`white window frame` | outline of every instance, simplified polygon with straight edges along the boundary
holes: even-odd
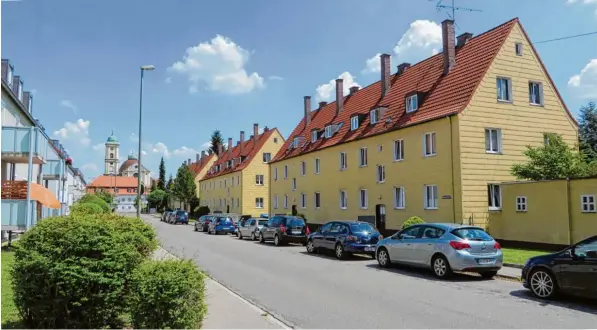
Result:
[[[313,130],[312,132],[311,130],[311,142],[313,143],[317,141],[318,139],[318,132],[317,130]]]
[[[263,186],[264,184],[264,175],[262,174],[257,174],[255,180],[256,178],[255,184],[259,186]]]
[[[523,56],[524,51],[523,50],[523,44],[520,42],[516,42],[515,45],[515,54],[518,56]]]
[[[288,209],[288,195],[284,195],[284,209]]]
[[[502,210],[502,204],[503,206],[502,193],[501,186],[498,184],[488,184],[487,188],[488,190],[488,209],[492,211]],[[497,196],[499,205],[495,205],[495,191],[493,188],[497,186],[499,191],[499,196]]]
[[[379,113],[380,113],[379,109],[373,109],[372,111],[371,109],[369,116],[370,114],[370,124],[373,125],[379,122]]]
[[[359,116],[355,116],[351,117],[351,131],[353,131],[359,128]]]
[[[393,161],[400,161],[404,160],[404,141],[403,139],[399,139],[394,141],[393,142]]]
[[[269,163],[271,160],[271,153],[267,152],[265,154],[264,152],[262,157],[263,159],[263,163]]]
[[[348,202],[347,191],[345,190],[340,190],[339,195],[339,207],[344,210],[348,208]]]
[[[501,129],[497,128],[485,128],[485,147],[486,153],[495,154],[501,153],[502,151],[502,136]],[[497,146],[494,146],[494,141],[493,137],[495,136],[496,138]]]
[[[528,208],[527,207],[527,197],[525,196],[517,196],[515,202],[516,200],[516,211],[519,212],[527,212]]]
[[[581,212],[584,213],[596,213],[597,211],[597,197],[596,195],[588,194],[583,194],[585,195],[581,195]],[[592,206],[592,211],[591,209]]]
[[[385,183],[386,179],[386,176],[385,165],[377,165],[376,168],[376,182],[382,184],[380,183]]]
[[[358,194],[359,200],[359,205],[360,209],[368,209],[368,190],[366,189],[359,189],[359,196]]]
[[[297,187],[297,183],[296,178],[292,178],[292,191],[296,191]]]
[[[320,192],[315,192],[314,195],[314,203],[315,209],[319,209],[321,206],[321,196]]]
[[[264,198],[262,197],[256,197],[255,200],[255,204],[257,209],[263,209],[264,207]]]
[[[543,82],[534,81],[529,81],[529,104],[535,106],[543,106],[544,104]],[[539,103],[534,102],[533,98],[535,91],[533,87],[533,86],[537,86],[538,90],[538,93]]]
[[[406,204],[405,201],[405,188],[402,186],[395,186],[393,187],[394,205],[394,209],[405,209]]]
[[[511,78],[507,77],[502,77],[498,76],[496,79],[496,88],[497,100],[500,102],[512,103],[513,101],[512,88],[512,82]],[[500,84],[501,86],[501,81],[505,81],[507,86],[506,85],[507,98],[502,98],[502,96],[500,92],[501,91]]]
[[[418,110],[418,94],[416,94],[406,97],[405,103],[406,109],[406,113],[416,112],[414,111]]]
[[[326,125],[324,129],[324,134],[325,138],[331,138],[333,134],[333,129],[332,125]]]
[[[340,156],[339,160],[340,170],[346,170],[348,165],[347,153],[345,152],[340,152],[339,156]]]
[[[278,169],[276,166],[274,169],[274,181],[277,181],[278,179]]]
[[[423,135],[423,155],[426,157],[431,157],[436,155],[436,133],[434,132],[428,132]],[[428,136],[430,136],[431,145],[430,152],[428,152],[428,148],[427,139]]]
[[[439,193],[438,186],[434,184],[430,184],[432,185],[424,185],[424,209],[429,210],[437,210],[439,207]],[[430,199],[432,201],[432,205],[428,203]],[[428,194],[431,193],[431,196]]]
[[[359,167],[366,167],[368,164],[368,154],[367,147],[361,147],[359,151]]]
[[[286,165],[284,165],[284,178],[285,180],[288,179],[288,166]]]
[[[298,148],[300,141],[300,137],[294,137],[292,144],[293,144],[293,148]]]
[[[315,158],[314,161],[314,173],[317,174],[315,175],[320,174],[320,158]]]
[[[301,176],[305,176],[306,174],[306,163],[305,161],[301,161]]]
[[[307,206],[307,197],[305,193],[301,193],[301,206],[300,204],[301,209],[305,209]]]

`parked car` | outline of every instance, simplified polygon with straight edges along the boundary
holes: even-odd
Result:
[[[166,222],[169,223],[173,223],[173,218],[174,220],[177,211],[171,211],[168,215],[167,219],[166,217]]]
[[[207,232],[209,228],[209,224],[213,221],[216,216],[212,215],[205,215],[203,219],[201,220],[200,221],[200,226],[197,226],[198,231],[205,232]]]
[[[523,267],[521,279],[524,287],[530,289],[533,294],[538,298],[547,299],[551,298],[560,293],[564,293],[597,299],[597,235],[588,238],[565,249],[556,253],[533,257],[528,260]]]
[[[318,231],[308,235],[307,246],[307,253],[315,253],[321,250],[328,250],[335,251],[335,254],[338,259],[343,259],[348,255],[355,253],[367,254],[375,258],[376,243],[384,237],[370,223],[355,221],[334,221],[324,224]]]
[[[168,220],[170,215],[173,212],[169,211],[166,211],[162,214],[161,221],[166,221]]]
[[[208,234],[213,234],[217,235],[218,234],[223,233],[227,234],[234,233],[235,227],[234,229],[234,224],[232,218],[225,216],[214,216],[214,219],[209,223],[208,228]]]
[[[208,215],[205,215],[201,216],[195,221],[194,226],[194,231],[204,231],[203,229],[205,220],[209,217]]]
[[[307,237],[310,233],[308,228],[303,218],[294,216],[275,216],[268,221],[259,232],[259,242],[264,243],[273,239],[274,245],[279,246],[288,243],[299,243],[305,245],[307,244]]]
[[[187,212],[183,210],[179,210],[175,212],[173,212],[170,216],[170,223],[172,224],[176,224],[180,223],[184,224],[188,224],[189,220],[188,212]]]
[[[268,223],[268,219],[264,218],[250,218],[241,223],[238,229],[238,238],[241,239],[250,237],[253,241],[257,240],[260,230]]]
[[[376,249],[376,259],[381,267],[387,267],[392,263],[406,264],[418,267],[430,268],[438,278],[446,278],[452,275],[452,271],[461,271],[476,272],[485,278],[493,278],[502,267],[503,257],[500,244],[482,229],[478,227],[446,223],[427,223],[414,225],[406,228],[389,237],[378,242]]]

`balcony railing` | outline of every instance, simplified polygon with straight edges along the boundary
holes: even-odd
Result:
[[[38,203],[35,201],[30,201],[31,223],[27,224],[27,200],[6,200],[3,198],[1,202],[1,218],[2,230],[25,230],[33,226],[37,223],[37,215]]]
[[[63,162],[59,160],[48,160],[47,163],[42,166],[42,172],[45,180],[46,179],[59,179],[62,174],[63,170]]]
[[[47,159],[48,145],[48,140],[42,131],[36,127],[18,127],[2,126],[2,138],[1,149],[3,161],[23,163],[28,162],[28,154],[33,152],[34,163],[37,164],[43,163]]]
[[[21,181],[3,180],[1,183],[2,190],[1,191],[1,200],[23,200],[27,199],[27,181]]]

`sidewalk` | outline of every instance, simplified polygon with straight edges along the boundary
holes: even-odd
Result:
[[[206,296],[206,303],[208,307],[208,311],[203,323],[202,328],[207,329],[288,329],[288,328],[268,314],[229,290],[219,283],[206,276],[205,280]],[[154,255],[154,259],[159,259],[177,258],[159,246]]]
[[[521,274],[522,269],[507,266],[503,266],[498,272],[498,276],[504,277],[506,278],[520,280]]]

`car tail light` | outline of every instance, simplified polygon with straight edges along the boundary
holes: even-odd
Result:
[[[456,250],[468,249],[471,248],[469,244],[467,243],[456,241],[450,241],[450,246]]]
[[[287,232],[286,231],[286,226],[284,225],[280,225],[280,231],[283,233]]]
[[[360,239],[356,236],[350,235],[348,235],[346,239],[347,241],[351,241],[356,242]]]
[[[309,227],[306,227],[306,234],[309,235],[310,233]]]
[[[494,249],[501,250],[501,246],[497,241],[494,245]]]

